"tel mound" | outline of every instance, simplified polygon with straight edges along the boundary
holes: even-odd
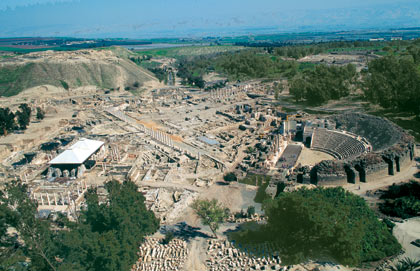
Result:
[[[5,59],[0,62],[0,96],[11,96],[19,94],[23,90],[43,85],[50,85],[58,87],[71,88],[71,89],[86,86],[96,86],[100,88],[111,89],[123,89],[127,86],[135,86],[140,87],[146,84],[159,82],[151,73],[143,69],[128,59],[131,52],[122,48],[112,48],[108,50],[85,50],[62,52],[53,51],[37,52]]]

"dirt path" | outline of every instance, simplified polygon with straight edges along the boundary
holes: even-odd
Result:
[[[178,190],[189,190],[195,192],[200,192],[204,191],[204,188],[197,187],[192,185],[180,183],[165,182],[159,181],[141,181],[140,184],[140,186],[147,186],[153,188],[172,188]]]
[[[204,238],[196,238],[191,241],[191,243],[190,252],[188,256],[187,262],[185,263],[184,270],[187,271],[203,271],[207,270],[205,263],[207,257],[206,254],[206,242]]]
[[[416,217],[404,221],[403,223],[395,223],[396,225],[393,230],[393,233],[405,250],[404,254],[399,257],[401,259],[405,257],[408,257],[416,260],[420,260],[420,248],[413,245],[411,242],[417,239],[420,239],[420,217]]]

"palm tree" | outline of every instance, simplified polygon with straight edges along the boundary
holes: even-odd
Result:
[[[416,261],[410,258],[406,257],[405,258],[400,260],[393,266],[388,267],[388,270],[391,271],[420,271],[420,260],[418,261]]]

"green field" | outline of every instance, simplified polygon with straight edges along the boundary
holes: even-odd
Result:
[[[168,48],[158,49],[146,50],[136,51],[137,54],[142,55],[149,55],[153,57],[169,57],[173,58],[193,56],[207,55],[226,52],[235,51],[241,50],[245,48],[241,46],[229,46],[192,46],[180,47]]]
[[[384,46],[370,46],[366,47],[356,47],[338,48],[332,48],[327,50],[327,53],[336,52],[347,52],[364,51],[380,51],[382,50]]]
[[[31,49],[27,49],[8,47],[0,47],[0,51],[12,52],[23,53],[27,53],[45,51],[51,50],[58,51],[72,51],[79,50],[79,48],[65,48],[59,47],[43,48]]]

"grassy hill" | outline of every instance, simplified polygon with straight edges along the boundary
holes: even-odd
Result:
[[[137,82],[140,87],[147,81],[157,81],[153,74],[135,64],[126,58],[129,53],[121,51],[125,49],[117,49],[119,50],[96,51],[92,50],[69,52],[62,52],[34,53],[19,57],[6,59],[0,63],[0,96],[12,96],[17,94],[26,89],[46,84],[61,87],[65,86],[71,88],[92,85],[107,89],[130,86]]]

